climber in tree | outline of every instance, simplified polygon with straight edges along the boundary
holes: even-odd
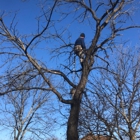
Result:
[[[83,66],[83,62],[86,48],[84,40],[85,36],[85,34],[83,33],[81,33],[79,38],[75,41],[74,50],[75,54],[79,57],[81,65],[82,66]]]

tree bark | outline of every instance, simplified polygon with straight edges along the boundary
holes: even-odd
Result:
[[[78,131],[77,127],[78,129],[78,121],[80,109],[80,100],[82,99],[74,99],[74,102],[71,106],[70,115],[68,120],[67,131],[67,140],[78,140],[79,138]]]

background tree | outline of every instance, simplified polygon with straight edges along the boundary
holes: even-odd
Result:
[[[83,102],[83,108],[81,112],[80,119],[79,131],[83,133],[86,131],[86,133],[92,133],[95,135],[106,135],[111,137],[117,140],[124,140],[126,139],[135,140],[140,138],[140,98],[139,94],[140,78],[139,74],[140,70],[140,66],[139,62],[140,60],[139,53],[140,55],[140,50],[136,47],[132,49],[131,47],[124,48],[118,47],[118,52],[117,49],[110,59],[110,66],[108,67],[108,71],[103,69],[99,70],[99,75],[93,76],[92,80],[90,80],[91,84],[90,91],[91,92],[90,96],[86,96],[85,100]]]
[[[103,61],[108,65],[106,56],[110,55],[109,49],[113,49],[115,41],[119,35],[123,32],[128,29],[135,28],[139,28],[139,26],[134,25],[127,23],[130,12],[129,6],[133,4],[134,1],[127,0],[103,1],[102,2],[89,0],[90,1],[68,0],[56,0],[52,1],[44,1],[42,8],[42,14],[36,18],[38,23],[34,32],[28,35],[26,34],[22,34],[18,29],[13,19],[11,23],[6,24],[5,20],[5,16],[6,15],[2,14],[0,20],[0,38],[1,42],[0,51],[2,61],[1,66],[3,68],[4,72],[1,77],[0,87],[1,91],[1,96],[12,91],[17,91],[20,89],[18,87],[14,87],[10,88],[12,82],[18,81],[21,76],[30,75],[31,78],[30,81],[33,81],[35,77],[40,77],[40,83],[45,83],[45,87],[40,87],[32,85],[28,88],[29,90],[36,89],[43,91],[49,91],[59,99],[59,101],[67,105],[70,105],[70,113],[67,125],[67,140],[78,140],[78,124],[80,108],[82,98],[86,85],[87,87],[88,79],[92,75],[91,71],[95,69],[94,68],[97,61]],[[72,77],[73,73],[73,69],[70,67],[72,63],[71,59],[73,47],[70,41],[70,37],[67,31],[67,28],[63,26],[59,27],[58,21],[61,22],[61,25],[66,25],[67,18],[71,24],[80,20],[82,24],[87,24],[92,26],[88,27],[89,31],[91,31],[91,42],[86,52],[85,58],[83,64],[83,68],[75,68],[75,81],[74,83]],[[65,59],[60,59],[58,66],[50,66],[51,54],[48,47],[44,47],[47,51],[48,56],[44,55],[44,60],[43,57],[43,51],[41,57],[38,53],[38,49],[41,49],[42,44],[48,41],[53,42],[52,45],[57,44],[58,48],[54,47],[55,56],[60,56],[62,57],[65,53]],[[23,68],[28,64],[32,67],[32,73],[30,73]],[[7,71],[4,70],[8,68],[8,72],[12,73],[11,79],[7,81]],[[75,93],[73,99],[69,93],[71,89],[75,89]],[[19,90],[27,90],[23,88]],[[19,73],[18,74],[16,70],[18,69]]]
[[[18,140],[35,139],[33,140],[38,139],[42,140],[46,139],[51,136],[57,127],[56,126],[56,122],[54,116],[52,116],[54,113],[49,104],[49,101],[50,95],[48,91],[40,91],[37,89],[32,90],[32,91],[28,90],[29,86],[30,85],[35,84],[36,88],[38,86],[43,88],[44,85],[40,85],[39,78],[35,78],[36,82],[37,83],[31,83],[29,79],[30,78],[25,76],[20,79],[14,83],[13,81],[12,85],[9,88],[16,87],[22,89],[27,89],[25,90],[13,91],[9,93],[8,93],[3,97],[1,99],[0,113],[2,114],[0,118],[0,123],[1,133],[3,129],[7,136],[8,135],[10,139]],[[11,73],[10,75],[9,79],[11,77]],[[44,114],[44,110],[45,108],[45,112]]]

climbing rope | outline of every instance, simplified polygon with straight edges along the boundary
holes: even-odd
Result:
[[[76,65],[76,55],[74,53],[73,64],[73,81],[75,84],[76,80],[76,75],[75,71],[76,67],[75,69]]]

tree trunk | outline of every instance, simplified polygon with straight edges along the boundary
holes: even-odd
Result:
[[[89,60],[87,57],[87,61],[84,62],[84,65],[82,74],[81,79],[76,89],[76,92],[73,98],[73,103],[71,105],[70,115],[68,120],[67,129],[67,140],[77,140],[79,139],[78,130],[79,114],[80,110],[80,106],[82,98],[82,97],[86,83],[87,83],[88,76],[90,69],[89,71],[88,60]]]
[[[78,140],[79,139],[78,130],[78,123],[80,108],[80,101],[81,99],[76,100],[75,98],[74,101],[74,102],[71,106],[70,115],[68,120],[67,131],[67,140]]]
[[[129,131],[130,135],[130,140],[135,140],[136,139],[134,130],[133,130],[131,126]]]

